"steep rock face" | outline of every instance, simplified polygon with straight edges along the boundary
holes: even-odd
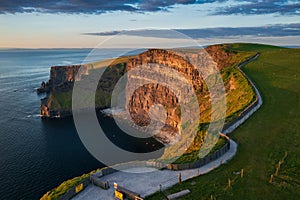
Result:
[[[81,79],[83,75],[88,75],[88,70],[86,66],[84,65],[73,65],[71,66],[55,66],[51,67],[50,74],[50,80],[52,89],[54,89],[54,91],[57,87],[69,82],[73,82]]]
[[[128,71],[140,65],[153,63],[157,66],[151,71],[161,74],[161,80],[183,78],[189,81],[196,93],[200,102],[205,95],[208,99],[207,94],[206,87],[203,81],[206,74],[211,74],[212,65],[216,65],[220,69],[230,65],[230,52],[226,52],[222,46],[211,46],[204,49],[208,52],[196,50],[192,51],[180,50],[175,52],[171,51],[156,49],[151,49],[128,60],[121,65]],[[127,99],[130,106],[131,117],[140,125],[149,123],[149,118],[147,113],[153,104],[169,104],[166,110],[168,117],[166,126],[176,132],[179,126],[178,107],[178,100],[175,93],[159,85],[149,85],[137,90],[132,96],[130,101],[129,96]],[[71,97],[74,81],[83,79],[89,72],[90,68],[84,65],[72,65],[70,66],[55,66],[51,67],[50,75],[50,79],[47,83],[50,89],[50,93],[47,98],[41,100],[41,115],[47,117],[52,117],[58,115],[63,116],[62,113],[71,114],[70,98],[69,103],[63,110],[59,107],[54,109],[52,97],[56,95],[66,97],[67,92]],[[117,77],[114,73],[122,74],[118,68],[112,67],[106,79],[100,81],[98,86],[99,96],[102,100],[105,98],[106,105],[111,100],[105,96],[108,96],[110,91],[113,86],[112,82],[116,82]],[[165,66],[178,72],[181,77],[176,77],[172,76],[158,66],[160,65]],[[145,75],[149,77],[154,75],[148,72],[143,72],[144,74],[136,75],[137,80]],[[206,109],[206,105],[200,104],[200,110]],[[201,67],[201,73],[196,69],[195,64]],[[183,83],[179,79],[178,83]],[[215,61],[213,64],[211,58]],[[131,88],[130,84],[127,88]]]
[[[136,57],[132,59],[131,58],[127,64],[126,71],[129,71],[134,68],[138,66],[149,64],[151,64],[151,63],[160,65],[163,67],[169,67],[177,71],[187,80],[190,81],[194,88],[194,89],[198,89],[203,87],[203,81],[201,77],[199,72],[195,66],[189,62],[187,58],[176,52],[165,50],[159,49],[152,49],[140,54]],[[158,73],[163,73],[162,68],[160,68]],[[178,77],[173,77],[176,78],[180,78]]]
[[[50,116],[49,112],[48,103],[48,98],[46,97],[40,100],[40,115],[44,117],[48,117]]]
[[[130,114],[135,123],[140,126],[148,125],[150,122],[149,112],[151,107],[156,104],[161,104],[165,109],[167,116],[164,127],[162,128],[161,132],[154,136],[164,143],[171,143],[172,141],[180,139],[180,116],[181,114],[179,100],[184,101],[190,98],[189,96],[181,96],[185,94],[187,95],[190,93],[181,93],[178,91],[172,91],[168,88],[176,88],[181,89],[183,84],[188,84],[181,79],[185,79],[192,87],[200,100],[207,93],[204,90],[205,85],[201,75],[195,66],[188,62],[189,56],[165,50],[157,49],[151,49],[130,60],[127,64],[126,71],[130,72],[135,68],[142,66],[147,66],[145,70],[137,71],[130,75],[130,80],[126,86],[126,104]],[[207,62],[205,56],[198,60],[203,67]],[[142,84],[146,79],[155,80],[156,83],[148,84]],[[178,73],[169,73],[168,68],[176,71]],[[169,84],[165,86],[159,83],[167,83]]]
[[[70,66],[55,66],[51,67],[50,73],[50,77],[49,82],[45,83],[45,87],[47,84],[47,92],[49,92],[45,98],[41,99],[40,104],[40,115],[43,117],[55,117],[66,116],[71,115],[71,106],[69,109],[65,110],[52,110],[51,105],[51,95],[53,95],[53,93],[65,93],[71,91],[73,88],[74,81],[81,80],[84,75],[88,75],[88,71],[87,66],[83,65],[72,65]],[[37,91],[38,93],[41,89]]]
[[[230,59],[232,55],[233,54],[225,50],[226,48],[226,46],[224,45],[214,45],[204,48],[211,57],[217,64],[219,70],[221,70],[225,67],[226,67],[230,66],[234,64],[234,61]]]

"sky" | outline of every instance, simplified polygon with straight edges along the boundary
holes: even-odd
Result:
[[[146,46],[156,43],[177,43],[184,39],[170,36],[170,32],[165,31],[170,29],[194,40],[204,45],[217,43],[242,42],[264,43],[285,46],[300,46],[300,2],[296,0],[245,0],[241,1],[229,0],[119,0],[50,0],[46,1],[32,0],[0,0],[0,48],[93,48],[99,46],[105,48],[128,47],[134,47],[142,43]]]

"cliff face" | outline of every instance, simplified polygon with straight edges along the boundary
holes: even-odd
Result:
[[[55,66],[51,67],[50,72],[50,78],[48,82],[46,84],[48,87],[47,91],[51,92],[46,94],[48,95],[40,101],[40,115],[43,117],[55,117],[66,116],[71,115],[71,107],[67,109],[53,109],[52,103],[54,94],[61,94],[71,92],[73,87],[74,81],[79,80],[85,75],[88,75],[88,71],[87,66],[83,65],[72,65],[70,66]]]
[[[119,76],[125,71],[129,71],[137,66],[149,64],[156,64],[150,71],[144,71],[143,74],[135,74],[136,84],[142,78],[146,76],[151,78],[151,76],[158,78],[157,74],[161,75],[160,79],[163,81],[170,79],[179,84],[183,84],[179,76],[170,75],[167,71],[163,71],[165,66],[176,71],[185,79],[189,81],[199,98],[206,95],[205,86],[202,79],[207,74],[211,73],[211,65],[216,63],[208,63],[211,61],[206,52],[197,50],[193,51],[179,50],[175,53],[171,51],[156,49],[151,49],[147,51],[129,59],[125,63],[121,63],[122,68],[118,68],[119,65],[111,66],[109,72],[103,73],[109,74],[105,78],[101,80],[98,86],[97,93],[102,103],[95,103],[99,107],[104,107],[109,106],[110,99],[105,97],[110,95],[114,85],[117,81]],[[53,117],[58,116],[71,115],[71,96],[74,82],[79,81],[85,76],[89,74],[89,68],[85,65],[73,65],[69,66],[52,66],[50,72],[50,78],[47,84],[51,93],[45,98],[41,100],[40,110],[40,114],[45,117]],[[150,120],[148,113],[150,108],[155,104],[162,104],[166,108],[167,119],[167,123],[164,129],[173,132],[178,132],[179,120],[178,116],[180,112],[178,101],[175,95],[168,88],[158,84],[148,84],[139,89],[130,97],[126,97],[131,116],[138,125],[147,125]],[[221,69],[225,66],[231,64],[227,62],[229,61],[230,53],[223,51],[220,46],[212,46],[205,49],[210,53],[210,55],[218,64],[218,68]],[[201,75],[193,64],[196,64],[202,67]],[[135,87],[133,85],[128,85],[126,89]],[[206,109],[204,104],[200,106],[202,110]],[[63,100],[63,103],[58,101]]]
[[[183,102],[191,98],[190,97],[188,92],[179,92],[184,84],[191,84],[199,99],[207,93],[204,90],[204,82],[199,72],[196,67],[187,61],[187,57],[171,51],[156,49],[151,49],[130,60],[127,64],[126,71],[130,72],[130,81],[127,82],[126,89],[126,104],[131,117],[136,124],[140,126],[145,126],[149,124],[151,120],[149,114],[150,110],[153,105],[159,104],[164,107],[166,114],[166,119],[165,124],[159,133],[154,136],[164,143],[170,143],[175,140],[179,140],[181,135],[180,130],[180,121],[181,111],[179,101]],[[145,66],[144,70],[132,70],[141,66]],[[144,84],[147,79],[154,81],[155,83]],[[177,90],[173,91],[169,88],[177,88]],[[172,73],[170,69],[174,70],[177,73]],[[167,86],[163,84],[167,82]],[[187,82],[183,81],[184,78]]]
[[[221,70],[224,68],[232,65],[235,64],[235,61],[231,59],[233,53],[236,53],[234,52],[230,52],[227,50],[225,45],[214,45],[206,48],[205,49],[210,56],[216,63],[219,70]]]
[[[49,81],[52,88],[54,90],[63,85],[66,83],[73,83],[74,81],[81,80],[82,76],[84,75],[88,75],[88,70],[86,66],[84,65],[73,65],[71,66],[55,66],[51,67],[50,74],[50,79]]]
[[[115,84],[125,72],[129,72],[141,65],[147,66],[149,70],[138,71],[133,74],[132,81],[126,85],[126,100],[130,116],[137,125],[142,126],[146,126],[151,122],[149,112],[155,105],[159,104],[165,108],[156,109],[157,116],[161,115],[162,110],[166,111],[166,124],[161,131],[168,134],[162,134],[157,136],[160,140],[167,143],[176,138],[180,137],[180,118],[181,112],[179,102],[188,99],[188,96],[183,96],[177,90],[173,91],[162,84],[156,84],[164,81],[171,80],[170,85],[176,88],[182,88],[185,84],[182,79],[187,80],[189,84],[195,92],[198,99],[201,115],[201,118],[209,115],[210,97],[208,93],[207,88],[203,80],[207,75],[212,74],[212,70],[214,66],[225,73],[225,67],[231,66],[237,62],[233,57],[239,57],[236,52],[228,51],[224,45],[208,46],[203,52],[198,49],[177,49],[173,51],[154,49],[149,50],[136,56],[130,57],[122,58],[106,69],[98,85],[96,93],[96,108],[105,108],[110,106],[110,97]],[[43,117],[64,117],[72,114],[72,92],[74,81],[84,79],[88,74],[92,74],[92,70],[96,70],[96,66],[92,65],[57,66],[51,67],[50,76],[50,80],[45,84],[50,88],[50,92],[47,97],[41,100],[40,113]],[[240,76],[231,70],[227,70],[225,84],[227,95],[233,95],[235,99],[240,99],[244,94],[246,90],[244,84],[242,90],[239,86],[240,82]],[[152,79],[157,80],[157,83],[139,85],[145,81],[145,77]],[[176,71],[177,75],[170,73],[166,68]],[[241,108],[234,106],[233,112]],[[201,68],[200,72],[196,69],[195,65]],[[244,106],[241,103],[240,107]],[[201,114],[206,111],[204,115]]]

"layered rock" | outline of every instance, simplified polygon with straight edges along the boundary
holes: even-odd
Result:
[[[56,117],[67,116],[71,115],[71,107],[63,110],[53,109],[51,105],[52,103],[54,93],[55,94],[59,94],[66,93],[72,91],[73,87],[75,81],[80,81],[84,75],[88,75],[88,70],[87,66],[83,65],[72,65],[70,66],[55,66],[51,67],[50,74],[50,79],[46,83],[42,83],[40,88],[37,89],[37,93],[41,93],[46,92],[47,96],[40,101],[40,115],[43,117]]]
[[[158,49],[151,49],[129,60],[127,64],[126,71],[131,72],[126,87],[126,104],[131,117],[136,124],[140,126],[144,126],[149,125],[150,121],[149,112],[152,106],[158,104],[162,105],[165,110],[167,116],[162,129],[154,136],[164,143],[170,143],[175,140],[180,140],[180,123],[181,111],[179,102],[186,103],[191,97],[190,92],[197,95],[199,103],[207,93],[205,90],[205,84],[202,77],[201,72],[197,67],[207,68],[208,60],[207,55],[203,55],[199,52],[191,54],[198,58],[196,63],[200,66],[195,66],[189,62],[193,58],[189,55],[178,52]],[[195,91],[179,91],[189,87],[182,87],[189,84],[193,87],[189,88]],[[143,70],[133,70],[136,68],[142,67],[143,65]],[[150,84],[144,84],[145,81],[152,82],[155,82]],[[173,91],[169,88],[176,88]],[[167,86],[163,84],[167,82]]]
[[[198,49],[190,50],[176,50],[172,51],[157,49],[152,49],[133,57],[131,57],[122,63],[120,69],[117,64],[109,67],[104,74],[104,79],[100,80],[97,90],[101,102],[105,97],[106,99],[101,103],[95,105],[100,108],[109,106],[110,100],[109,96],[120,75],[125,71],[129,71],[141,65],[154,64],[152,72],[156,72],[156,74],[161,74],[161,81],[169,79],[173,80],[174,84],[182,84],[181,78],[187,80],[191,85],[201,103],[200,108],[203,112],[207,107],[204,103],[209,101],[207,93],[207,88],[203,80],[208,75],[213,73],[214,64],[220,69],[230,65],[230,52],[224,51],[222,46],[212,46],[203,51]],[[148,113],[150,108],[156,104],[162,104],[166,110],[167,117],[165,130],[174,134],[178,133],[180,124],[179,119],[180,112],[178,107],[179,104],[178,95],[171,91],[159,84],[150,84],[137,89],[131,96],[127,97],[127,102],[129,106],[130,115],[138,125],[145,126],[149,123],[149,118]],[[48,96],[41,100],[41,115],[45,117],[50,117],[71,115],[71,99],[73,86],[75,81],[79,81],[89,74],[90,68],[85,65],[73,65],[69,66],[51,66],[50,77],[49,81],[45,85],[50,92]],[[173,76],[158,66],[163,66],[174,70],[180,74],[179,76]],[[135,78],[137,80],[145,75],[149,77],[154,75],[148,72],[142,72],[147,74],[137,74]],[[58,105],[61,98],[67,98],[67,105]],[[187,98],[181,97],[182,101]],[[127,88],[133,87],[130,84]],[[200,73],[198,68],[201,67]]]
[[[55,90],[58,88],[61,89],[61,87],[67,83],[72,83],[75,81],[80,81],[81,79],[84,75],[88,75],[88,71],[87,66],[83,65],[73,65],[71,66],[55,66],[51,67],[50,74],[50,82],[49,80],[52,89]]]

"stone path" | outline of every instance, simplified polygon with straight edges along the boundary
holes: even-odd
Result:
[[[160,183],[164,189],[170,187],[174,185],[178,182],[178,174],[181,173],[182,181],[186,180],[198,175],[207,173],[225,163],[232,158],[235,154],[237,150],[237,145],[234,141],[230,140],[230,150],[218,159],[206,165],[199,168],[194,169],[177,171],[165,170],[156,170],[152,172],[146,172],[153,169],[145,168],[136,168],[128,169],[126,173],[121,171],[105,176],[101,177],[101,181],[109,181],[110,185],[111,186],[109,190],[104,190],[96,186],[91,185],[72,199],[77,200],[82,200],[86,199],[93,200],[99,199],[100,200],[115,200],[114,195],[114,191],[113,184],[115,181],[118,185],[135,192],[141,194],[142,197],[144,197],[154,193],[160,189]]]

